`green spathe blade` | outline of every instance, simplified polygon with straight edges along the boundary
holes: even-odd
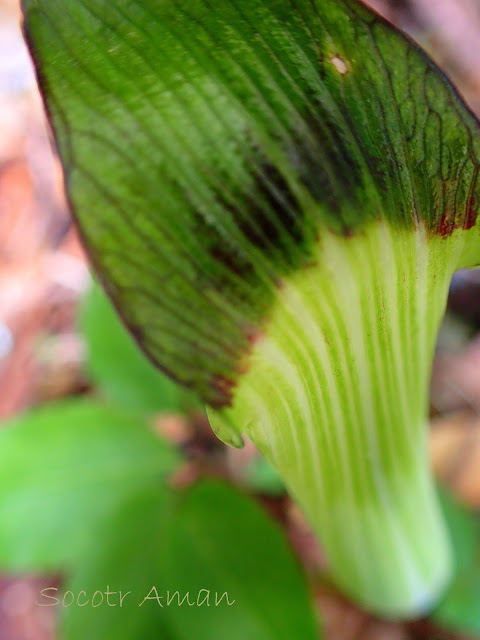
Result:
[[[449,551],[430,478],[425,448],[427,393],[433,347],[453,271],[479,263],[478,210],[479,124],[446,78],[415,44],[361,4],[350,0],[217,0],[141,0],[24,0],[25,29],[65,170],[67,192],[92,261],[123,319],[149,357],[179,382],[191,388],[211,406],[213,427],[231,444],[240,445],[242,432],[250,436],[283,476],[322,538],[337,580],[351,594],[377,612],[412,616],[428,608],[446,585],[450,569]]]
[[[357,2],[332,1],[188,1],[25,0],[26,31],[65,170],[67,191],[89,253],[108,291],[140,345],[155,362],[214,406],[229,404],[251,342],[275,301],[277,283],[310,261],[319,234],[329,231],[340,236],[358,233],[372,220],[383,218],[397,228],[414,229],[422,220],[431,234],[450,235],[455,228],[470,228],[476,221],[477,157],[477,123],[437,68],[411,42]]]

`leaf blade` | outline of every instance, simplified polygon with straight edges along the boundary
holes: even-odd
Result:
[[[318,636],[308,593],[299,569],[279,530],[254,503],[231,488],[215,482],[200,483],[174,504],[165,505],[153,490],[137,496],[120,510],[104,528],[96,532],[96,545],[84,559],[65,587],[75,594],[84,589],[90,598],[94,591],[108,585],[117,608],[101,607],[97,608],[73,606],[66,610],[63,627],[67,640],[80,640],[95,631],[105,640],[156,637],[186,640],[194,636],[200,640],[259,638],[263,640],[288,640],[294,635],[301,640],[317,640]],[[120,591],[127,593],[122,610],[118,607]]]
[[[179,463],[179,456],[174,450],[157,439],[139,420],[125,415],[107,406],[86,401],[69,401],[36,410],[5,425],[0,434],[0,563],[5,571],[58,570],[71,564],[91,541],[91,529],[136,492],[156,483],[174,470]]]
[[[302,640],[318,638],[309,595],[304,580],[280,529],[263,514],[257,505],[229,487],[217,482],[204,482],[191,490],[180,506],[168,534],[169,553],[165,560],[164,580],[183,595],[189,590],[197,606],[186,608],[175,607],[169,608],[171,623],[180,640],[189,638],[194,631],[199,640],[228,637],[235,640],[247,637],[277,640],[291,638],[293,634]],[[210,606],[198,606],[208,594]],[[216,598],[221,603],[216,607]]]

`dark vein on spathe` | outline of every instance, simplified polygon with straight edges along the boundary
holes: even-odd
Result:
[[[237,198],[233,192],[225,189],[225,183],[218,177],[217,187],[222,190],[222,195],[227,193],[230,200],[242,214],[242,219],[246,222],[255,224],[255,220],[246,212],[247,210],[245,203],[242,199]],[[227,130],[229,127],[228,123],[217,110],[213,109],[212,101],[207,98],[202,90],[200,85],[195,86],[204,103],[215,116],[219,117]],[[283,196],[265,175],[263,180],[275,198],[285,206],[286,202]],[[173,29],[169,29],[170,36],[175,36],[178,42],[183,48],[185,52],[195,58],[193,51],[185,45],[184,41],[180,39]],[[270,221],[277,225],[277,230],[281,233],[285,233],[285,227],[278,222],[278,218],[274,213],[270,213]],[[263,234],[261,229],[257,225],[255,227],[258,233],[263,236],[266,245],[273,248],[268,237]],[[214,144],[218,141],[206,137],[200,127],[200,130],[210,145]],[[177,94],[177,98],[181,100],[186,112],[190,111],[182,97]],[[251,167],[252,174],[261,176],[256,166]],[[187,79],[183,70],[179,68],[178,71],[183,77]],[[267,284],[274,278],[274,274],[270,274]],[[151,35],[143,30],[149,40]],[[291,239],[289,238],[287,246],[291,247]],[[238,136],[232,134],[232,139],[238,139]],[[263,265],[263,269],[268,271],[267,265]],[[237,185],[242,186],[237,180]],[[129,19],[126,15],[124,19]],[[164,55],[165,55],[165,49],[163,49]],[[168,55],[165,56],[168,60]]]
[[[114,127],[119,135],[119,139],[122,139],[122,134],[126,134],[129,139],[133,142],[135,138],[132,139],[128,132],[129,130],[118,129],[115,125]],[[130,111],[126,110],[114,94],[108,93],[110,94],[126,114],[127,112],[130,117],[132,115]],[[87,72],[86,75],[103,90],[105,89],[91,73]],[[136,157],[134,161],[133,157],[129,162],[134,171],[138,165],[138,157]],[[131,224],[131,217],[124,217],[125,221],[132,229],[139,230],[139,228]],[[93,107],[89,107],[102,119],[106,119],[106,117]],[[192,262],[192,258],[195,254],[195,251],[189,254],[185,254],[185,258],[191,262]],[[142,231],[139,232],[149,245],[149,239],[145,237]],[[221,313],[225,313],[225,308],[218,307],[218,309]],[[77,61],[79,59],[69,51],[70,54],[73,59]],[[171,242],[176,246],[182,251],[181,247],[177,242]],[[165,228],[161,228],[164,235],[169,235]],[[109,141],[109,146],[113,147],[115,143]],[[108,124],[112,129],[112,123],[109,119]],[[115,203],[118,208],[120,206],[118,200]],[[190,283],[191,287],[194,288],[194,283]],[[145,133],[148,135],[149,131],[145,129]],[[196,268],[201,272],[200,266]],[[84,100],[84,101],[88,106],[88,101]],[[117,153],[121,152],[117,147]],[[232,273],[228,270],[228,276]],[[129,158],[128,154],[124,156]],[[159,254],[157,249],[157,254]],[[53,24],[52,27],[54,29]]]

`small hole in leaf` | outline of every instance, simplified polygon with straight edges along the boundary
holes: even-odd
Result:
[[[330,61],[336,69],[340,74],[345,75],[349,72],[349,69],[347,64],[342,58],[338,56],[333,56]]]

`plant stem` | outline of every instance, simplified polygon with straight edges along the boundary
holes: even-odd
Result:
[[[232,408],[213,414],[213,425],[219,436],[231,443],[240,432],[249,437],[277,469],[322,541],[335,580],[349,595],[373,612],[396,617],[413,617],[429,609],[446,588],[451,572],[451,555],[428,460],[427,441],[428,390],[435,340],[445,308],[449,284],[462,247],[458,237],[428,237],[422,228],[413,231],[399,230],[379,222],[351,239],[326,234],[318,243],[318,260],[282,285],[264,336],[255,345],[247,373],[241,379]]]

